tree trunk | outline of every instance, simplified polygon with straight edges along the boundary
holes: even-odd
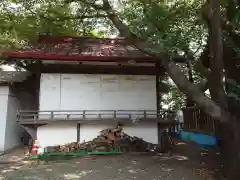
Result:
[[[230,97],[228,99],[228,108],[232,115],[235,115],[229,118],[229,123],[224,125],[223,126],[221,131],[222,147],[222,162],[224,165],[224,175],[230,180],[239,180],[240,178],[240,143],[240,123],[239,118],[240,120],[239,105],[240,105],[238,100]],[[232,48],[225,45],[224,48],[224,62],[226,79],[230,79],[235,80],[237,84],[240,84],[240,75],[239,70],[237,67],[237,63],[238,63],[237,59],[236,59],[232,57],[236,57],[236,52]],[[226,91],[229,95],[229,93],[234,93],[240,97],[240,95],[232,90],[233,90],[227,82],[226,84]]]
[[[114,12],[110,5],[108,0],[103,0],[103,9],[108,15],[108,17],[119,31],[122,37],[128,38],[129,42],[137,47],[141,51],[155,58],[163,64],[168,74],[182,92],[183,92],[189,97],[198,105],[209,115],[215,119],[219,120],[223,123],[222,126],[221,136],[222,140],[222,155],[224,160],[225,168],[225,174],[228,180],[240,180],[240,160],[239,162],[240,156],[240,136],[240,123],[237,122],[237,118],[230,117],[229,112],[221,107],[226,105],[224,90],[222,84],[223,69],[222,48],[222,37],[220,23],[220,9],[218,0],[208,0],[209,4],[213,6],[209,8],[210,12],[209,17],[211,18],[209,22],[211,41],[211,54],[212,56],[210,64],[211,66],[211,74],[209,79],[211,83],[210,90],[214,100],[206,97],[199,87],[190,82],[168,55],[162,54],[155,54],[145,50],[145,49],[155,45],[146,43],[148,39],[143,39],[138,37],[132,33],[124,23],[118,17]],[[151,23],[155,25],[156,21]]]
[[[231,117],[230,122],[232,123],[222,124],[220,134],[221,141],[220,145],[221,149],[221,161],[223,165],[223,174],[227,180],[239,180],[240,178],[240,129],[240,124],[237,117]]]

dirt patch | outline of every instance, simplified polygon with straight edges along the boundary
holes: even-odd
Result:
[[[17,163],[8,165],[0,164],[0,179],[24,180],[28,179],[35,180],[49,179],[54,180],[73,180],[77,179],[92,180],[147,180],[203,180],[212,180],[216,170],[215,165],[216,160],[218,156],[217,155],[211,156],[200,156],[202,149],[193,144],[186,144],[179,141],[175,150],[170,153],[165,154],[139,153],[130,153],[122,155],[108,156],[97,156],[90,158],[82,158],[53,162],[46,162],[18,161]]]
[[[25,157],[26,151],[26,147],[20,147],[18,148],[17,148],[6,154],[0,156],[0,164],[15,163],[20,161],[24,159]]]
[[[11,179],[15,180],[32,179],[30,180],[39,179],[55,179],[62,180],[60,179],[70,180],[79,179],[92,180],[96,179],[101,180],[128,180],[132,179],[141,180],[194,180],[205,180],[206,178],[195,169],[192,165],[193,164],[188,158],[180,156],[152,155],[129,155],[109,156],[105,156],[90,158],[82,158],[71,160],[43,163],[30,163],[15,165],[7,166],[2,169],[0,174],[0,178]]]

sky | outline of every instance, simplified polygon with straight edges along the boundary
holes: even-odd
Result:
[[[2,70],[7,71],[16,71],[16,69],[12,66],[6,65],[2,65],[1,68]]]

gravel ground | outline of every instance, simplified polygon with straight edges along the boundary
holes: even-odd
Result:
[[[78,159],[36,164],[23,163],[11,164],[0,164],[0,180],[28,180],[77,180],[81,179],[86,180],[207,180],[211,180],[198,173],[201,171],[196,171],[196,167],[194,163],[184,157],[174,156],[176,157],[145,155],[120,155],[118,156],[98,157],[91,159]]]

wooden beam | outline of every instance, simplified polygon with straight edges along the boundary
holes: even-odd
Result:
[[[13,53],[6,53],[7,57],[12,59],[23,60],[37,61],[46,60],[64,60],[75,61],[82,61],[101,62],[127,62],[130,60],[134,60],[134,61],[143,63],[150,62],[156,62],[154,61],[156,60],[149,56],[106,56],[102,56],[82,55],[83,56],[75,55],[58,55],[54,54],[36,53],[16,52],[11,52]]]
[[[111,65],[90,65],[78,64],[74,65],[68,64],[50,64],[46,65],[42,64],[41,66],[38,66],[34,64],[28,66],[29,69],[34,72],[36,71],[40,71],[42,73],[60,73],[81,74],[106,74],[135,75],[156,75],[155,67],[147,66],[131,66]],[[163,67],[159,66],[158,69],[159,76],[164,75],[165,71],[164,71]]]

